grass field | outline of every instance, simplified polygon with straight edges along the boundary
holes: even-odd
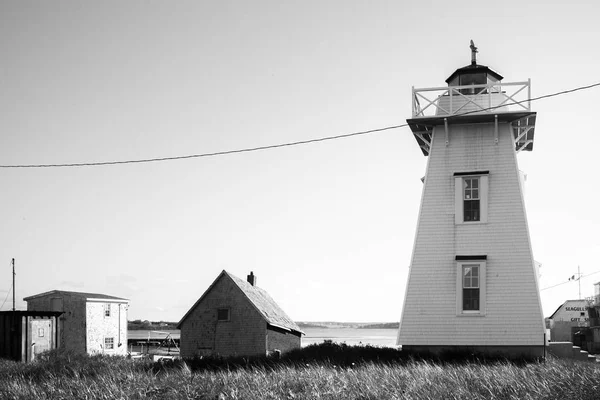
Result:
[[[349,346],[327,343],[307,347],[279,360],[268,359],[254,360],[199,360],[161,364],[123,358],[100,356],[78,356],[60,353],[52,353],[35,363],[25,364],[0,359],[0,399],[212,399],[216,400],[237,399],[580,399],[600,399],[600,368],[593,363],[550,360],[546,362],[514,363],[499,360],[491,361],[458,360],[444,361],[407,359],[394,349],[382,349],[365,346]]]

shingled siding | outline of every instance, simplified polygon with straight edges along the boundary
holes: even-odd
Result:
[[[449,143],[446,147],[444,126],[435,128],[426,176],[417,230],[397,343],[408,346],[543,346],[544,326],[535,268],[530,243],[522,191],[511,129],[507,124],[499,124],[499,143],[495,145],[493,124],[475,124],[471,125],[450,125]],[[487,255],[486,269],[487,293],[484,316],[471,316],[457,315],[456,303],[457,289],[457,272],[456,255]],[[489,171],[488,223],[455,224],[455,172]]]
[[[86,353],[86,309],[85,300],[79,297],[68,294],[50,294],[50,295],[27,300],[27,307],[28,311],[63,311],[63,314],[58,318],[59,340],[58,347],[79,353]],[[52,306],[52,299],[62,298],[62,309],[53,310]]]
[[[301,347],[301,337],[299,333],[295,333],[284,331],[274,328],[269,327],[267,330],[267,353],[270,354],[277,350],[283,353]]]
[[[180,349],[182,357],[191,357],[212,354],[224,356],[261,355],[266,354],[266,323],[264,319],[239,288],[227,275],[223,274],[208,291],[181,324],[181,345]],[[221,308],[228,308],[230,312],[230,321],[217,321],[217,311]]]

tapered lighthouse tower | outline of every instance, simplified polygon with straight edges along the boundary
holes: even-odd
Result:
[[[522,151],[532,151],[536,114],[530,110],[530,82],[503,83],[501,75],[476,61],[477,49],[471,41],[472,63],[455,71],[447,80],[448,87],[413,89],[413,117],[407,121],[424,155],[429,157],[424,182],[420,211],[397,342],[408,352],[474,351],[511,357],[541,357],[545,345],[543,316],[540,302],[537,271],[533,258],[524,204],[522,182],[516,155]]]

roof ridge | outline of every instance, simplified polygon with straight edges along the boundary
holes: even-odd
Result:
[[[228,272],[224,271],[240,289],[257,310],[265,319],[270,324],[290,329],[295,331],[302,332],[298,326],[285,312],[270,295],[265,289],[256,286]],[[254,295],[258,293],[258,297]]]
[[[293,331],[303,333],[296,323],[290,318],[268,293],[265,289],[253,285],[231,273],[225,270],[223,270],[194,304],[185,314],[180,320],[177,325],[180,330],[182,324],[190,314],[201,302],[223,276],[228,277],[233,284],[238,288],[250,303],[268,324]]]
[[[129,299],[100,293],[85,292],[62,290],[55,289],[49,291],[36,294],[23,298],[26,302],[29,298],[30,299],[36,298],[53,294],[63,294],[80,295],[87,299],[91,299],[98,298],[96,299],[116,300],[120,300],[129,301]]]

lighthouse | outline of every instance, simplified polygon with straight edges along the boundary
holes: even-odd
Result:
[[[537,267],[533,257],[524,201],[522,176],[517,163],[517,153],[533,150],[536,115],[530,108],[530,81],[504,83],[502,76],[488,67],[477,63],[477,49],[471,40],[471,63],[453,72],[446,80],[447,86],[416,89],[412,91],[413,104],[412,117],[407,121],[424,156],[428,157],[417,226],[397,342],[407,352],[441,354],[448,351],[464,351],[515,358],[542,356],[545,344],[545,330],[539,292]]]

